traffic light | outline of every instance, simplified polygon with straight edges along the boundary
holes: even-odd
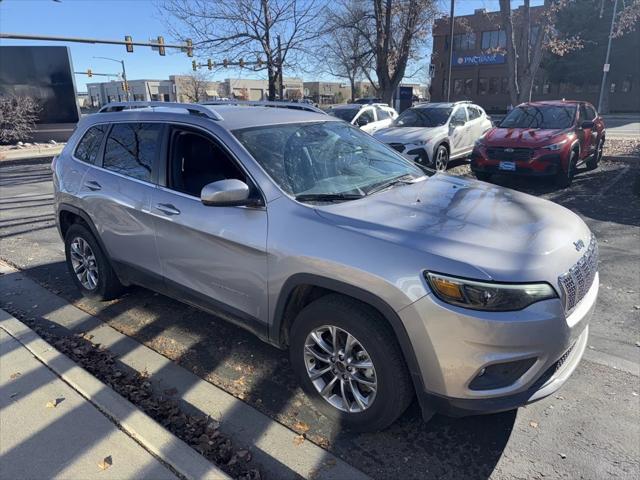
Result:
[[[225,58],[223,61],[223,66],[224,68],[228,68],[228,63],[229,65],[228,59]]]
[[[244,68],[245,64],[243,59],[241,58],[240,58],[238,63],[240,67],[240,68]]]
[[[187,55],[188,57],[192,57],[193,55],[193,46],[191,38],[186,40],[187,50]]]
[[[212,70],[213,64],[212,60],[210,59],[208,59],[207,64],[208,70]]]
[[[159,55],[161,56],[165,56],[164,38],[161,36],[160,35],[157,39],[158,46],[159,50]]]
[[[87,69],[87,75],[89,78],[93,76],[92,70],[91,69]]]
[[[133,51],[133,44],[132,37],[128,35],[126,37],[125,35],[126,49],[127,53],[132,53]]]
[[[195,60],[193,60],[192,63],[192,70],[195,71],[197,70],[197,64]]]

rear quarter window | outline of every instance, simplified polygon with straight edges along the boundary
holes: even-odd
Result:
[[[78,143],[75,150],[74,155],[77,159],[91,164],[95,164],[98,158],[103,139],[109,125],[97,125],[89,128]]]
[[[153,171],[157,166],[163,125],[156,123],[119,123],[114,125],[107,139],[103,162],[103,168],[143,181],[151,181]]]

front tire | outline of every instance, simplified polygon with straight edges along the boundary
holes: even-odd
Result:
[[[596,150],[589,160],[585,163],[588,170],[593,170],[597,168],[598,164],[601,159],[603,155],[604,145],[604,137],[598,143]]]
[[[343,426],[355,431],[375,431],[384,429],[394,422],[407,408],[413,397],[412,383],[399,346],[392,329],[377,311],[358,301],[336,294],[329,294],[311,303],[300,312],[291,329],[290,342],[290,361],[304,391],[311,398],[317,409],[329,417],[338,420]]]
[[[67,267],[74,282],[83,295],[96,300],[110,300],[118,296],[123,288],[103,251],[91,231],[83,225],[77,223],[70,226],[65,236],[65,250]]]
[[[567,166],[567,171],[561,170],[557,173],[556,180],[556,185],[561,188],[565,188],[569,187],[572,183],[576,168],[578,155],[576,151],[572,150],[570,154],[569,160]]]

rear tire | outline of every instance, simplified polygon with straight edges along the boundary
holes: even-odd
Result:
[[[75,223],[69,228],[65,236],[65,250],[67,266],[72,279],[83,295],[89,298],[106,301],[117,297],[122,292],[123,287],[112,268],[107,257],[101,248],[91,231],[83,225]]]
[[[291,329],[290,342],[290,361],[303,389],[318,409],[328,417],[338,420],[344,427],[356,431],[375,431],[384,429],[394,422],[407,408],[414,395],[412,383],[393,330],[376,310],[356,300],[336,294],[329,294],[311,303],[300,312]],[[347,347],[350,336],[352,348]],[[310,377],[325,371],[321,376]],[[320,392],[327,388],[324,395]]]
[[[569,160],[567,166],[567,171],[562,170],[556,174],[556,185],[561,188],[565,188],[569,187],[572,183],[576,168],[578,154],[575,150],[571,150]]]

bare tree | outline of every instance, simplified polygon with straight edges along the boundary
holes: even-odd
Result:
[[[209,75],[202,71],[196,71],[187,73],[181,76],[179,84],[179,94],[183,95],[188,102],[196,103],[207,100],[207,89],[210,83]]]
[[[29,140],[33,132],[41,107],[37,101],[31,97],[25,96],[5,95],[0,97],[0,143],[10,143]]]
[[[326,33],[322,38],[317,52],[319,59],[319,67],[334,77],[346,79],[350,84],[351,99],[355,100],[358,95],[356,84],[364,75],[365,70],[370,71],[373,52],[364,37],[361,30],[352,27],[359,22],[363,15],[361,8],[362,0],[344,0],[339,8],[325,10],[325,17],[324,21]]]
[[[281,42],[281,63],[285,65],[299,63],[311,40],[315,39],[321,26],[318,17],[319,8],[315,0],[161,0],[160,8],[167,18],[170,30],[174,36],[182,40],[191,38],[199,56],[208,55],[219,61],[223,57],[235,62],[241,58],[248,62],[259,58],[264,61],[264,66],[253,67],[254,70],[267,70],[270,100],[275,100],[279,59],[277,45],[278,35]]]
[[[431,26],[438,11],[436,0],[360,0],[341,5],[345,20],[344,27],[353,29],[359,32],[366,46],[365,52],[371,53],[373,69],[363,68],[363,72],[374,86],[384,101],[390,104],[394,92],[406,74],[407,67],[410,61],[419,59],[421,48],[429,38]]]

